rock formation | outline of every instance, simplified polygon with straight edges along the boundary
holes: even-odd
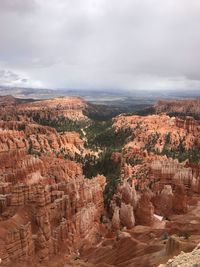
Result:
[[[61,249],[64,241],[65,246],[69,253],[84,244],[88,238],[91,242],[95,242],[96,234],[99,230],[100,217],[103,212],[103,188],[105,183],[105,179],[102,175],[90,180],[84,179],[80,167],[73,162],[72,163],[59,159],[54,159],[53,165],[48,159],[42,158],[44,169],[40,175],[40,183],[37,178],[29,184],[24,181],[13,186],[2,189],[2,193],[10,193],[3,196],[9,196],[5,207],[2,208],[2,220],[0,227],[4,234],[1,238],[1,242],[4,243],[4,250],[0,251],[1,257],[5,263],[20,260],[26,260],[36,254],[39,261],[48,260],[53,254],[57,254]],[[63,167],[58,169],[54,168],[55,165]],[[51,177],[47,174],[51,172]],[[10,218],[5,221],[6,217]]]
[[[83,113],[83,110],[87,107],[87,103],[82,99],[78,97],[59,97],[61,98],[57,98],[39,101],[33,102],[28,104],[22,104],[18,105],[17,109],[20,114],[26,114],[30,117],[36,117],[39,119],[47,119],[55,120],[59,118],[60,117],[67,118],[73,120],[85,120],[86,118]]]
[[[29,104],[18,104],[12,98],[8,105],[2,104],[7,98],[2,100],[0,108],[2,112],[0,124],[0,235],[0,257],[4,265],[20,261],[29,262],[40,262],[47,261],[62,250],[64,244],[65,251],[69,254],[88,243],[95,244],[100,228],[100,218],[104,212],[103,193],[106,181],[104,176],[99,175],[89,180],[84,177],[81,164],[75,162],[76,155],[82,157],[91,151],[84,148],[84,141],[80,138],[80,134],[76,132],[69,132],[59,133],[51,127],[40,125],[32,121],[32,116],[39,114],[44,119],[48,112],[53,120],[59,116],[64,116],[73,120],[85,119],[82,112],[86,103],[78,98],[65,98],[36,102]]]
[[[200,245],[198,245],[192,252],[188,253],[181,252],[180,254],[172,259],[168,260],[169,261],[165,264],[162,264],[158,266],[160,267],[177,267],[179,266],[184,267],[188,267],[193,266],[198,267],[200,262]]]
[[[136,219],[136,223],[140,225],[151,225],[154,221],[154,208],[150,200],[150,196],[149,198],[148,194],[142,194],[138,202],[138,204],[136,208],[135,215]]]
[[[121,128],[126,129],[128,128],[132,130],[132,141],[128,142],[125,147],[126,151],[131,150],[139,151],[140,150],[151,152],[156,152],[160,153],[166,150],[166,149],[170,150],[177,149],[181,146],[187,150],[194,147],[200,147],[200,132],[199,123],[193,119],[188,119],[184,120],[178,119],[174,117],[170,117],[165,114],[159,114],[161,115],[138,116],[128,116],[120,115],[114,119],[114,124],[116,131]]]
[[[182,115],[191,115],[199,119],[200,109],[200,100],[198,99],[188,99],[184,100],[160,100],[155,106],[156,112],[160,113],[161,112],[170,113],[174,113]]]

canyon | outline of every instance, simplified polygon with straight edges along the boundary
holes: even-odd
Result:
[[[156,113],[143,116],[131,114],[121,114],[108,121],[96,121],[90,114],[96,114],[95,106],[78,97],[63,97],[39,101],[17,99],[11,96],[0,97],[0,252],[1,266],[41,267],[94,266],[139,266],[150,267],[167,264],[168,260],[182,252],[191,252],[200,242],[200,125],[199,118],[198,102],[189,100],[166,102],[160,101],[155,107]],[[181,113],[181,116],[169,114],[173,112]]]

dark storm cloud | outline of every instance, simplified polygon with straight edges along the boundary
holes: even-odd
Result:
[[[116,88],[133,90],[138,89],[177,89],[194,88],[199,89],[200,85],[200,34],[199,30],[200,20],[200,0],[170,0],[166,1],[154,0],[59,0],[0,0],[0,31],[1,35],[0,50],[0,68],[11,70],[29,78],[28,82],[35,86],[82,88]]]

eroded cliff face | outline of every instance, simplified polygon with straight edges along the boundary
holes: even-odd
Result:
[[[125,147],[126,150],[143,150],[145,154],[145,150],[150,151],[154,151],[160,153],[165,149],[177,149],[180,145],[187,150],[193,147],[200,147],[200,127],[198,122],[191,118],[183,120],[175,117],[170,117],[164,114],[159,115],[139,116],[125,116],[121,115],[117,117],[114,121],[114,126],[117,130],[121,128],[128,129],[128,128],[132,130],[132,141],[128,142]]]
[[[17,172],[13,172],[10,181],[6,183],[2,181],[0,186],[1,194],[1,220],[0,224],[2,249],[0,251],[0,257],[3,261],[5,265],[19,260],[26,261],[44,261],[48,260],[54,255],[58,254],[64,246],[65,250],[69,254],[87,244],[95,244],[99,232],[100,218],[103,213],[103,190],[105,183],[105,177],[99,176],[91,180],[84,179],[81,167],[77,163],[53,157],[43,157],[39,159],[29,156],[29,161],[26,160],[27,155],[18,155],[17,162],[22,161],[26,166],[25,170],[21,169],[22,175]]]
[[[174,113],[182,115],[191,115],[199,119],[200,117],[200,100],[198,99],[188,99],[184,100],[160,100],[155,106],[156,112],[159,113],[163,112],[168,113]]]
[[[84,246],[95,244],[100,234],[100,218],[104,212],[103,193],[106,181],[105,177],[99,175],[91,179],[85,178],[82,171],[82,165],[75,161],[76,154],[82,157],[91,151],[84,148],[84,141],[80,138],[80,134],[76,132],[67,132],[59,133],[51,127],[39,125],[31,120],[32,112],[39,112],[42,118],[47,110],[52,112],[51,116],[63,116],[73,119],[85,119],[82,110],[85,104],[82,100],[75,98],[65,98],[61,101],[56,99],[41,103],[27,105],[19,105],[12,101],[7,105],[1,105],[0,138],[0,242],[0,257],[4,265],[13,266],[14,263],[20,262],[24,264],[36,266],[41,262],[47,262],[60,253],[68,255]],[[13,108],[17,114],[9,113]],[[9,121],[6,112],[10,115]]]
[[[0,152],[6,152],[18,149],[23,149],[29,151],[29,153],[48,153],[46,152],[53,153],[58,153],[58,152],[62,153],[67,152],[76,153],[80,154],[83,150],[84,141],[80,138],[80,134],[75,132],[71,132],[59,133],[54,129],[50,127],[28,122],[20,122],[10,121],[6,125],[4,121],[0,121],[0,128],[1,126],[0,134]]]
[[[120,158],[122,178],[128,184],[127,188],[134,188],[136,197],[138,200],[138,209],[133,207],[133,213],[137,213],[142,218],[142,213],[146,214],[147,219],[137,219],[138,223],[144,225],[153,223],[152,214],[155,213],[162,216],[167,217],[171,214],[179,214],[187,212],[189,198],[187,197],[199,193],[199,187],[200,178],[197,166],[188,164],[188,161],[181,163],[176,159],[172,159],[163,154],[167,151],[179,151],[179,149],[184,149],[184,151],[190,151],[191,148],[200,148],[199,139],[200,141],[200,127],[198,122],[191,118],[183,120],[173,117],[171,118],[163,113],[162,115],[152,115],[144,117],[138,116],[119,116],[114,119],[114,126],[117,132],[121,128],[131,130],[131,134],[120,155],[114,156],[116,161]],[[118,212],[114,212],[115,224]],[[120,202],[125,201],[120,196]],[[121,194],[118,187],[118,195]],[[147,211],[150,211],[149,216]],[[148,197],[143,196],[148,195]],[[144,200],[139,200],[144,198]]]
[[[61,126],[66,120],[73,121],[87,121],[88,117],[84,115],[84,113],[88,106],[87,102],[82,99],[78,97],[62,97],[51,99],[38,101],[32,100],[26,101],[22,101],[18,99],[11,96],[0,96],[0,112],[1,110],[0,118],[7,121],[12,120],[20,120],[26,118],[32,121],[44,123],[57,123],[58,121]]]
[[[78,97],[59,97],[61,98],[57,98],[39,101],[33,102],[28,104],[24,104],[18,105],[18,112],[23,114],[27,114],[28,116],[33,118],[37,116],[37,119],[56,120],[59,118],[67,118],[73,120],[86,120],[87,118],[83,113],[83,112],[87,106],[87,103],[82,99]]]

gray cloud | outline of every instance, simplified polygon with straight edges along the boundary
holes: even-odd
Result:
[[[9,70],[1,69],[0,70],[0,85],[11,86],[27,86],[32,85],[30,86],[40,87],[41,85],[42,84],[38,81],[31,80],[23,75]]]
[[[25,78],[19,77],[21,76],[11,71],[7,70],[0,70],[0,84],[7,85],[11,85],[25,83],[29,81]]]
[[[1,0],[0,3],[0,12],[12,12],[16,13],[23,14],[31,12],[33,12],[36,6],[36,4],[35,0]]]
[[[166,1],[154,0],[83,0],[25,0],[0,0],[0,31],[1,35],[0,50],[0,68],[20,73],[27,79],[26,84],[56,88],[56,87],[71,88],[112,88],[133,90],[138,89],[175,89],[200,88],[200,34],[199,30],[200,20],[200,0],[170,0]]]

